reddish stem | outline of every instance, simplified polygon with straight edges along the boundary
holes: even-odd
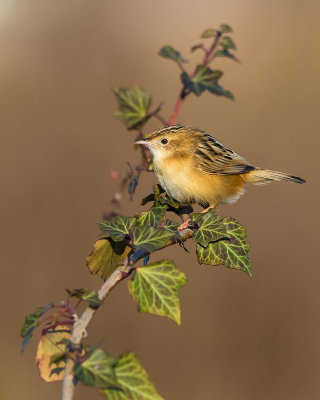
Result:
[[[184,101],[184,100],[188,93],[186,91],[185,87],[183,87],[179,95],[173,112],[168,122],[168,124],[169,126],[174,124],[177,117],[180,111],[180,109]]]
[[[187,90],[185,86],[184,85],[179,95],[175,105],[174,110],[169,120],[168,125],[173,125],[180,111],[182,105],[186,97],[191,92],[187,91]],[[207,66],[210,61],[210,58],[213,52],[217,46],[219,42],[220,36],[221,38],[221,33],[220,31],[216,31],[216,36],[209,50],[203,49],[205,51],[205,55],[204,57],[201,65]],[[189,76],[191,77],[189,78],[194,78],[194,77],[196,73],[196,68]],[[181,64],[177,63],[183,70],[185,73],[184,69]]]
[[[77,309],[81,303],[82,301],[81,297],[80,300],[79,298],[76,304],[75,303],[74,309],[77,310]]]
[[[177,60],[177,65],[178,65],[182,72],[186,72],[182,64],[178,61]]]
[[[74,322],[72,321],[59,321],[46,327],[42,330],[42,334],[44,334],[48,331],[55,328],[55,327],[65,325],[73,325]]]
[[[219,42],[220,36],[221,38],[221,33],[220,31],[216,31],[216,35],[215,39],[212,44],[208,51],[206,51],[206,53],[203,59],[202,64],[202,65],[206,66],[209,62],[210,61],[209,59],[211,55],[217,46]]]

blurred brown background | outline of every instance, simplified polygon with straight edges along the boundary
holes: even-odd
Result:
[[[175,64],[156,55],[162,45],[171,44],[193,63],[199,55],[189,55],[189,48],[200,41],[199,36],[204,29],[226,23],[233,27],[241,65],[220,58],[215,65],[226,72],[220,83],[235,94],[236,102],[206,94],[199,99],[190,95],[177,121],[205,129],[257,165],[289,172],[306,178],[308,182],[303,186],[278,183],[265,187],[250,187],[237,204],[220,208],[220,213],[238,218],[248,229],[254,273],[252,280],[242,272],[216,267],[198,266],[193,245],[189,243],[190,256],[178,248],[155,254],[154,259],[171,256],[187,275],[188,282],[181,292],[182,327],[166,319],[137,313],[124,281],[111,295],[90,325],[88,342],[95,344],[102,339],[104,348],[115,356],[130,349],[136,353],[165,400],[223,399],[227,400],[318,399],[320,395],[320,356],[318,224],[319,184],[319,69],[320,65],[319,28],[320,3],[315,1],[198,0],[156,1],[152,0],[84,1],[2,0],[0,6],[1,164],[1,248],[2,260],[1,289],[1,399],[58,399],[62,385],[42,383],[33,361],[37,334],[21,358],[19,331],[25,315],[39,306],[65,298],[64,288],[84,287],[97,288],[102,282],[86,270],[85,258],[98,234],[96,224],[117,185],[108,178],[111,169],[125,170],[127,160],[135,164],[139,155],[131,150],[134,137],[113,115],[116,105],[110,87],[141,85],[154,95],[154,105],[164,99],[163,116],[170,115],[180,87],[179,71]],[[139,199],[150,191],[154,176],[144,174],[133,204],[125,200],[123,212],[129,216],[140,210]],[[76,399],[98,399],[97,390],[78,386]],[[154,121],[149,128],[158,126]]]

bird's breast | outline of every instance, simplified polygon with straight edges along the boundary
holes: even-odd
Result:
[[[182,203],[192,203],[203,197],[202,194],[207,185],[203,172],[200,172],[193,167],[192,160],[187,158],[183,159],[179,159],[165,158],[167,159],[154,160],[154,166],[155,172],[160,184],[171,197]]]
[[[192,158],[172,158],[154,159],[154,165],[155,173],[161,186],[171,197],[184,204],[201,203],[208,203],[211,205],[217,205],[220,203],[231,203],[237,200],[242,192],[242,186],[243,182],[240,175],[223,175],[209,174],[201,170],[194,165]]]

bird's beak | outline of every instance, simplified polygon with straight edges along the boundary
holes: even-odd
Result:
[[[139,140],[134,142],[134,144],[138,144],[145,145],[151,144],[150,143],[148,139],[143,139],[145,140]]]

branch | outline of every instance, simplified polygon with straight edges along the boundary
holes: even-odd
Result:
[[[183,87],[179,95],[173,112],[169,120],[169,125],[173,125],[180,111],[180,109],[186,96],[190,93],[185,87]]]
[[[202,65],[206,66],[211,61],[210,58],[210,57],[214,51],[217,46],[219,42],[219,40],[222,34],[221,32],[217,30],[216,32],[216,36],[214,41],[209,49],[206,53],[203,59],[202,64]]]
[[[72,329],[72,333],[71,337],[72,347],[76,348],[80,348],[80,345],[83,338],[87,336],[86,328],[97,310],[92,308],[89,305],[84,311],[79,319],[74,315],[75,322]],[[131,268],[127,265],[118,267],[104,283],[98,292],[98,296],[101,301],[104,301],[107,296],[114,287],[123,279],[127,277]],[[70,400],[73,398],[74,390],[75,385],[73,379],[73,372],[74,362],[70,357],[66,363],[64,375],[63,385],[62,400]]]
[[[180,111],[180,109],[185,99],[190,93],[190,92],[184,85],[179,95],[175,105],[174,110],[169,120],[169,125],[173,125],[175,122],[178,115]],[[210,61],[211,61],[210,58],[212,54],[216,48],[219,42],[219,40],[222,34],[221,32],[217,30],[216,32],[216,36],[209,50],[205,50],[205,55],[204,57],[201,65],[207,66]],[[196,68],[192,74],[190,74],[190,78],[194,77],[196,73]]]
[[[102,285],[98,292],[98,296],[101,301],[105,300],[107,296],[111,291],[119,282],[128,277],[133,269],[133,265],[138,261],[143,258],[149,253],[145,251],[141,252],[137,251],[138,255],[134,259],[133,257],[127,258],[125,264],[118,267]],[[73,325],[71,337],[72,348],[76,349],[80,349],[82,339],[88,335],[86,329],[92,318],[98,309],[98,308],[93,309],[88,305],[79,319],[75,313],[74,318],[75,321]],[[72,400],[74,394],[75,384],[73,371],[74,365],[74,359],[68,357],[66,363],[62,388],[62,400]],[[179,232],[179,238],[168,241],[162,249],[180,242],[181,243],[192,237],[193,230],[188,228]]]

